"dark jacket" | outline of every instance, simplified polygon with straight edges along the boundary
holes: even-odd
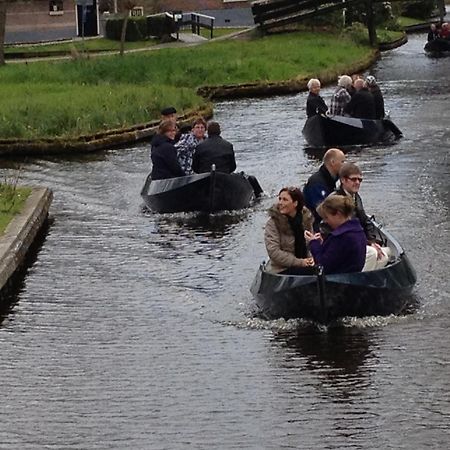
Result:
[[[373,96],[367,88],[362,88],[353,95],[350,101],[344,108],[344,113],[351,115],[353,117],[367,119],[375,119],[375,102]]]
[[[308,118],[318,114],[324,114],[329,110],[325,102],[321,96],[310,92],[307,98],[306,109],[306,113]]]
[[[198,145],[194,154],[192,167],[195,173],[200,173],[209,172],[213,163],[216,167],[216,171],[227,173],[232,173],[236,168],[235,156],[232,144],[218,135],[212,135],[203,141]]]
[[[321,219],[316,211],[316,207],[330,194],[335,190],[337,178],[334,178],[327,169],[323,163],[317,172],[310,176],[303,189],[305,204],[310,210],[314,217],[314,230],[318,232]]]
[[[151,141],[151,153],[152,169],[151,176],[153,180],[163,179],[184,176],[185,174],[179,164],[177,157],[177,151],[173,144],[175,143],[165,135],[156,134]]]
[[[364,209],[363,203],[360,196],[357,192],[354,197],[355,208],[354,213],[354,217],[358,218],[369,242],[375,242],[377,239],[377,234],[376,229],[370,220]],[[350,195],[341,187],[336,190],[336,194],[341,195]]]
[[[375,119],[383,119],[385,115],[384,103],[384,99],[380,89],[377,85],[370,88],[370,91],[373,96],[375,107]]]
[[[316,264],[324,267],[324,274],[360,272],[364,266],[366,254],[366,247],[367,243],[365,234],[358,219],[354,218],[334,229],[322,244],[317,240],[310,241],[310,249]]]

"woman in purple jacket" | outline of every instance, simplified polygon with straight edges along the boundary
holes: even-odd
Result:
[[[305,230],[305,238],[308,243],[316,264],[322,266],[325,274],[342,273],[360,272],[364,266],[365,260],[367,240],[363,229],[358,219],[352,217],[354,207],[352,198],[348,196],[336,195],[329,196],[318,206],[317,211],[324,221],[331,227],[332,231],[324,241],[319,233],[313,234]]]

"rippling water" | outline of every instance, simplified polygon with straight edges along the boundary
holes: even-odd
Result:
[[[450,92],[449,59],[430,59],[422,51],[424,35],[416,35],[405,46],[386,53],[371,71],[379,80],[392,118],[406,137],[391,147],[374,147],[351,152],[348,157],[362,167],[366,176],[361,190],[367,210],[376,215],[404,246],[419,275],[415,293],[419,303],[418,310],[404,317],[353,319],[327,331],[302,322],[264,321],[255,317],[249,286],[265,251],[262,232],[268,209],[281,185],[302,184],[320,162],[305,152],[301,129],[304,124],[306,95],[222,102],[215,106],[216,118],[223,126],[223,135],[235,144],[239,169],[256,175],[268,196],[247,211],[208,219],[182,215],[158,215],[143,212],[139,192],[150,166],[146,145],[65,160],[57,158],[22,162],[22,180],[51,187],[55,193],[48,234],[0,326],[2,405],[0,409],[0,449],[93,449],[97,448],[174,449],[387,448],[398,449],[447,448],[449,441],[450,405],[448,341],[449,295],[448,267],[450,186],[448,109]],[[2,176],[17,163],[0,162]],[[331,95],[333,87],[322,90],[325,97]]]

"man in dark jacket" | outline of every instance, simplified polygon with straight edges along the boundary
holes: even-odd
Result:
[[[354,81],[355,93],[352,97],[350,101],[344,108],[344,113],[356,118],[371,119],[375,119],[375,102],[373,96],[369,91],[365,82],[363,79],[358,79]]]
[[[221,131],[220,126],[217,122],[212,121],[208,123],[207,129],[208,137],[198,145],[194,154],[192,166],[194,172],[199,173],[210,172],[212,164],[215,164],[217,172],[232,173],[236,168],[235,156],[232,144],[224,139],[220,135]]]
[[[384,118],[385,114],[384,103],[384,99],[380,89],[374,76],[369,75],[366,79],[366,83],[369,91],[372,95],[374,99],[375,107],[375,119],[379,120]]]
[[[318,232],[321,219],[316,210],[317,206],[331,193],[335,190],[339,172],[345,160],[345,155],[340,149],[334,148],[330,148],[325,154],[323,158],[323,162],[318,171],[311,175],[303,189],[305,204],[313,214],[315,220],[313,226],[314,230]]]

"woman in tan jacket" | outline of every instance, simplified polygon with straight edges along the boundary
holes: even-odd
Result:
[[[311,213],[304,205],[304,200],[300,189],[293,187],[286,188],[281,189],[278,196],[278,202],[270,208],[268,212],[270,217],[266,225],[264,238],[266,247],[270,260],[267,269],[272,272],[281,274],[296,275],[310,274],[314,265],[313,258],[309,255],[304,235],[304,231],[312,231],[313,218]]]

